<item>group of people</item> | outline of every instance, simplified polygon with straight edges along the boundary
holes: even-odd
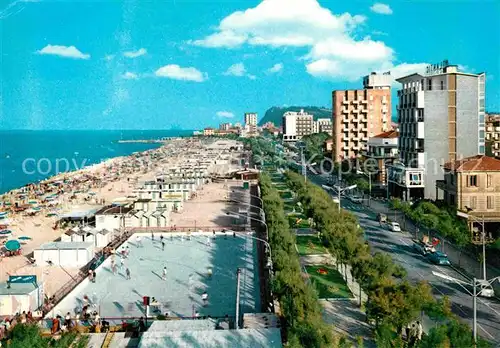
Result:
[[[29,323],[34,322],[34,320],[33,315],[31,311],[26,312],[26,311],[21,312],[23,313],[17,313],[11,318],[6,318],[1,322],[0,323],[0,340],[4,338],[8,331],[18,323]]]

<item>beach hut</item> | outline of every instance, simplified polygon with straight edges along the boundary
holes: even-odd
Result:
[[[82,267],[91,261],[94,255],[94,244],[87,242],[49,242],[42,245],[34,250],[34,257],[37,265],[42,266],[46,265],[49,261],[54,265],[76,268],[77,267]]]
[[[33,312],[42,306],[44,297],[43,284],[38,283],[35,275],[21,275],[19,276],[9,276],[9,280],[6,282],[0,283],[0,316],[11,316],[17,313],[28,312]]]
[[[95,246],[98,248],[102,248],[108,245],[111,241],[112,234],[109,230],[105,229],[98,231],[95,235]]]

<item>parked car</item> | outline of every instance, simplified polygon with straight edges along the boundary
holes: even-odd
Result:
[[[494,297],[495,295],[494,290],[487,280],[477,280],[477,288],[476,290],[478,295],[484,297]]]
[[[400,223],[394,222],[390,222],[392,223],[389,223],[388,227],[390,231],[395,232],[401,232],[401,228],[399,224]]]
[[[437,265],[450,265],[450,262],[446,254],[442,252],[438,251],[434,251],[436,252],[429,253],[427,254],[428,260]]]

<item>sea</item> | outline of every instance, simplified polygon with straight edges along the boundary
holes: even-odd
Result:
[[[190,136],[194,131],[184,130],[104,130],[90,131],[86,130],[76,131],[58,131],[0,130],[0,194],[25,185],[45,179],[59,173],[77,170],[90,165],[98,163],[110,158],[124,156],[151,149],[158,148],[162,144],[154,143],[120,143],[119,140],[141,140],[160,139],[168,137]]]

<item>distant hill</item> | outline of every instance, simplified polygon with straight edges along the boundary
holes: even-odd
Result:
[[[281,126],[282,122],[282,117],[285,112],[290,111],[297,112],[302,109],[306,112],[313,115],[315,120],[319,118],[332,118],[332,110],[323,107],[307,106],[291,106],[289,107],[272,107],[266,111],[264,117],[260,120],[259,125],[263,125],[267,122],[273,122],[277,126]]]

